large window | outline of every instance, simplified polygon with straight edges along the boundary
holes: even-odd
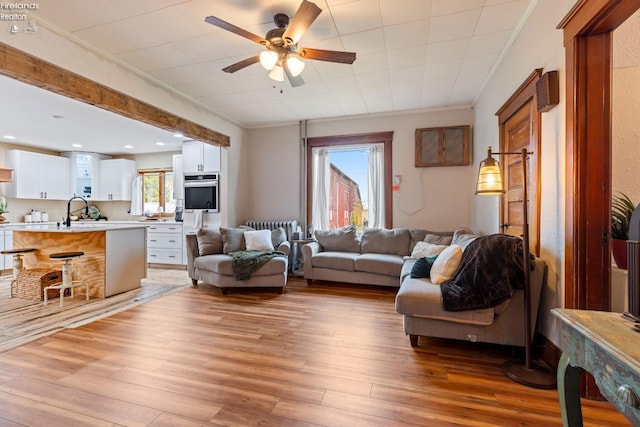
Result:
[[[143,213],[170,213],[175,211],[174,184],[172,169],[160,169],[158,170],[144,170],[138,171],[142,178],[142,187]]]
[[[383,133],[332,137],[309,138],[307,146],[307,224],[314,229],[332,229],[351,224],[361,231],[363,227],[392,228],[391,183],[391,147],[392,131]]]

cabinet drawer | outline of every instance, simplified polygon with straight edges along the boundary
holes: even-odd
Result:
[[[182,234],[182,225],[174,224],[156,224],[147,226],[148,234],[150,235],[158,233],[178,233]]]
[[[178,233],[151,233],[147,235],[147,244],[149,248],[182,248],[182,243],[183,235]]]
[[[182,249],[170,249],[148,248],[147,253],[147,262],[150,263],[175,264],[182,264]]]

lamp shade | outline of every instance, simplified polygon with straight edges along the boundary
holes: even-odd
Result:
[[[477,180],[476,193],[478,195],[495,195],[502,194],[505,192],[502,179],[502,175],[499,162],[491,157],[491,151],[489,151],[489,156],[479,164],[480,166]]]
[[[297,76],[301,74],[301,73],[304,69],[305,65],[303,61],[294,56],[288,56],[287,59],[287,65],[292,76],[296,77]]]
[[[267,70],[272,70],[278,60],[278,56],[276,52],[266,50],[268,51],[262,51],[259,56],[259,59],[261,66]]]
[[[275,65],[271,70],[269,74],[269,77],[273,80],[281,82],[284,81],[284,71],[282,66],[280,65]]]

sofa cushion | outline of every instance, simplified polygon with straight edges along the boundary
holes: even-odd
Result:
[[[351,225],[339,229],[327,230],[315,230],[315,236],[318,242],[325,252],[326,251],[360,252],[360,243],[357,238],[355,226]]]
[[[355,271],[355,259],[361,255],[357,252],[319,252],[312,257],[312,266],[315,268],[326,268],[347,271]]]
[[[196,235],[198,246],[199,254],[200,256],[216,254],[221,254],[223,251],[223,244],[222,237],[219,230],[209,229],[201,229],[203,228],[197,230]]]
[[[443,283],[452,278],[458,267],[462,259],[462,250],[460,246],[456,245],[449,245],[443,252],[439,254],[432,267],[430,277],[432,283],[437,284]]]
[[[222,236],[223,246],[223,253],[226,254],[232,252],[246,249],[246,245],[244,237],[244,232],[253,229],[248,227],[240,227],[236,228],[220,227],[220,232]]]
[[[399,277],[403,266],[403,257],[399,255],[387,254],[368,253],[366,254],[362,254],[355,259],[355,270],[357,271]]]
[[[427,242],[435,244],[449,245],[452,242],[446,238],[454,236],[452,231],[439,232],[427,230],[419,229],[410,230],[411,239],[409,251],[412,251],[417,242],[424,241],[428,234],[430,236]],[[436,239],[440,237],[444,237],[441,241]]]
[[[287,236],[285,231],[283,227],[279,227],[274,230],[271,231],[271,238],[272,244],[274,248],[278,248],[283,242],[287,241]]]
[[[427,256],[417,259],[413,266],[410,274],[412,278],[430,278],[431,269],[438,255]]]
[[[422,241],[416,244],[411,253],[411,257],[416,259],[428,256],[437,255],[439,254],[447,248],[447,245],[442,245],[429,243]]]
[[[198,270],[204,270],[226,276],[234,276],[232,265],[233,256],[222,254],[201,256],[194,260],[194,267]],[[283,257],[274,257],[251,274],[252,276],[263,276],[281,274],[285,272],[287,268],[287,258]]]
[[[442,306],[440,286],[432,283],[427,278],[413,278],[407,277],[403,282],[396,296],[395,305],[397,312],[408,316],[443,320],[452,322],[479,325],[491,325],[494,321],[495,314],[492,308],[477,310],[456,311],[456,312],[445,311]]]
[[[274,247],[272,243],[272,232],[267,229],[263,230],[255,230],[245,231],[243,234],[247,250],[266,251],[273,251]]]
[[[360,253],[369,253],[394,254],[404,256],[409,254],[409,246],[411,237],[408,229],[402,228],[389,229],[377,228],[365,228],[362,234],[360,241]]]

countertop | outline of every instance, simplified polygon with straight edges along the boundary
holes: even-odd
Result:
[[[94,223],[86,223],[78,224],[72,223],[71,227],[59,226],[55,223],[51,224],[25,224],[21,226],[16,226],[12,227],[12,231],[41,232],[72,233],[82,233],[100,231],[118,230],[127,229],[145,228],[147,225],[138,222],[124,223],[119,223],[98,222]]]

